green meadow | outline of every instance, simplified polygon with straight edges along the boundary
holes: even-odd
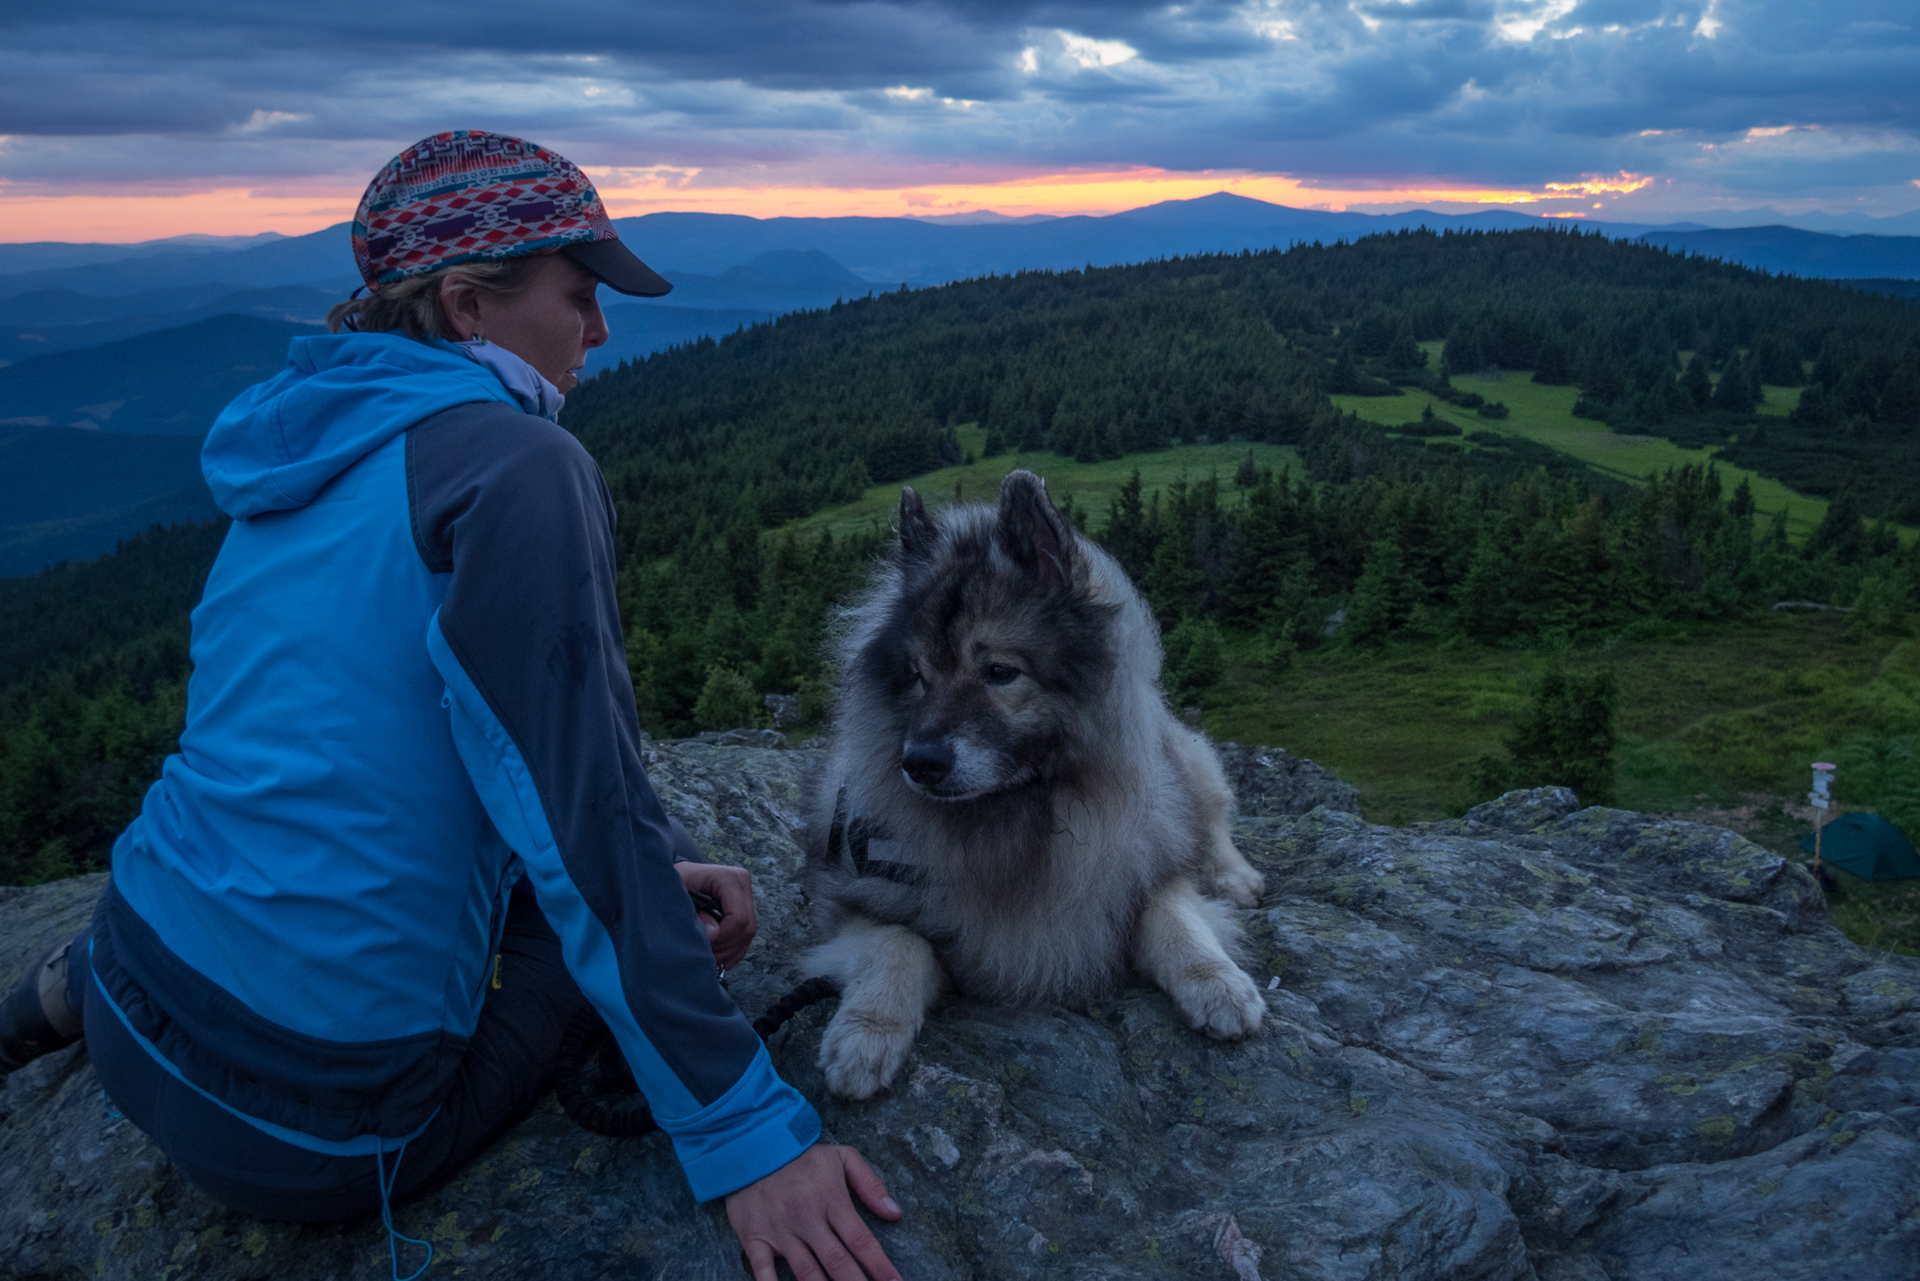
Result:
[[[1459,426],[1463,432],[1486,431],[1523,437],[1574,457],[1598,472],[1633,481],[1688,464],[1715,463],[1729,487],[1748,480],[1761,513],[1786,512],[1790,535],[1803,537],[1819,524],[1829,504],[1823,499],[1799,494],[1779,482],[1717,460],[1712,449],[1686,449],[1658,436],[1616,434],[1604,424],[1573,416],[1572,410],[1579,393],[1571,386],[1537,386],[1528,372],[1505,372],[1498,382],[1473,376],[1454,377],[1453,386],[1508,405],[1510,417],[1495,421],[1413,389],[1398,397],[1332,396],[1337,407],[1390,429],[1419,421],[1428,405],[1437,419]],[[1785,414],[1797,399],[1797,389],[1767,388],[1767,410]]]
[[[1798,842],[1811,828],[1805,799],[1812,760],[1831,759],[1842,742],[1858,732],[1883,736],[1920,731],[1920,640],[1850,636],[1838,614],[1784,612],[1744,625],[1672,625],[1571,657],[1576,666],[1610,666],[1620,680],[1616,806],[1726,826],[1790,859],[1805,860]],[[1360,787],[1362,812],[1370,821],[1398,825],[1458,814],[1476,799],[1467,790],[1467,767],[1482,753],[1496,754],[1545,659],[1537,651],[1425,642],[1361,651],[1332,646],[1298,656],[1288,670],[1275,677],[1252,662],[1253,641],[1242,637],[1227,681],[1204,710],[1205,726],[1215,739],[1278,745],[1322,764]],[[1920,882],[1867,883],[1842,872],[1831,902],[1835,923],[1858,942],[1920,956]]]
[[[1183,478],[1199,481],[1217,473],[1222,482],[1222,503],[1238,502],[1240,493],[1227,483],[1250,450],[1257,466],[1302,473],[1301,459],[1292,447],[1246,442],[1178,446],[1164,450],[1130,454],[1119,460],[1081,463],[1069,456],[1047,451],[1012,452],[981,460],[985,431],[969,423],[956,429],[963,452],[975,461],[930,472],[907,481],[931,508],[960,501],[994,501],[1007,473],[1021,467],[1044,477],[1056,502],[1071,501],[1073,512],[1094,530],[1104,525],[1113,494],[1139,470],[1145,495]],[[899,503],[899,484],[872,486],[856,501],[816,513],[786,527],[799,531],[816,531],[824,525],[838,535],[874,527],[888,528]]]

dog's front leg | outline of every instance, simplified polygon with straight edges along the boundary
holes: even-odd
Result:
[[[1255,907],[1265,892],[1265,877],[1250,865],[1234,844],[1230,831],[1234,799],[1216,752],[1202,736],[1176,729],[1170,732],[1169,749],[1188,777],[1203,834],[1204,856],[1215,888],[1240,907]]]
[[[1180,880],[1163,887],[1150,898],[1140,918],[1135,946],[1135,964],[1169,995],[1191,1026],[1219,1039],[1242,1038],[1259,1027],[1266,1007],[1256,984],[1235,962],[1228,950],[1227,941],[1237,941],[1238,928],[1223,904],[1201,897],[1189,881]]]
[[[925,1014],[940,994],[944,979],[930,942],[903,927],[856,920],[826,943],[811,950],[803,960],[805,974],[833,977],[842,989],[841,1003],[823,1038],[819,1059],[831,1092],[846,1098],[862,1100],[885,1088],[902,1065],[924,1021]]]

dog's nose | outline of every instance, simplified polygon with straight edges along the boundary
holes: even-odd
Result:
[[[902,768],[913,781],[922,786],[935,786],[951,772],[956,760],[950,741],[943,739],[908,739],[903,748]]]

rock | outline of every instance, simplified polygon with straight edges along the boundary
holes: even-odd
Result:
[[[784,748],[787,744],[786,735],[777,730],[765,729],[741,728],[724,731],[707,731],[701,733],[692,741],[722,746],[773,749]],[[667,740],[671,742],[687,740]]]
[[[1456,820],[1400,828],[1372,827],[1353,812],[1352,788],[1281,752],[1227,746],[1222,755],[1242,796],[1238,843],[1269,879],[1268,901],[1242,915],[1270,1014],[1259,1035],[1232,1045],[1188,1032],[1158,991],[1133,987],[1087,1007],[1012,1011],[956,1001],[937,1010],[892,1089],[860,1105],[830,1100],[812,1059],[831,1006],[806,1010],[774,1038],[775,1062],[820,1107],[830,1137],[857,1145],[885,1176],[907,1219],[878,1233],[907,1278],[1545,1278],[1907,1279],[1920,1274],[1920,962],[1857,948],[1831,927],[1807,872],[1721,829],[1578,805],[1563,789],[1513,794]],[[387,1275],[386,1239],[376,1218],[318,1227],[259,1223],[220,1209],[104,1105],[80,1046],[16,1073],[0,1102],[0,1273],[26,1278],[373,1278]],[[447,1186],[395,1208],[398,1227],[436,1242],[439,1263],[470,1279],[535,1275],[739,1278],[739,1254],[718,1206],[695,1207],[661,1136],[612,1141],[575,1129],[549,1100]],[[795,829],[811,754],[686,742],[649,744],[648,767],[668,807],[713,857],[750,867],[760,890],[761,942],[730,981],[742,1008],[758,1014],[791,985],[804,920]],[[15,967],[82,920],[98,878],[0,894],[0,957]]]
[[[764,703],[776,729],[785,730],[804,726],[806,719],[802,702],[798,696],[769,693],[764,696]]]
[[[1357,813],[1360,809],[1358,788],[1313,762],[1275,748],[1225,743],[1215,745],[1226,776],[1236,795],[1242,817],[1279,817],[1306,814],[1319,805],[1334,810]]]

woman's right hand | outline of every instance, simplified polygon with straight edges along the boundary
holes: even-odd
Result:
[[[902,1216],[882,1181],[852,1147],[816,1144],[788,1165],[726,1197],[726,1210],[756,1281],[776,1281],[775,1257],[785,1259],[798,1281],[897,1281],[900,1277],[847,1195],[850,1185],[874,1214],[893,1222]]]

